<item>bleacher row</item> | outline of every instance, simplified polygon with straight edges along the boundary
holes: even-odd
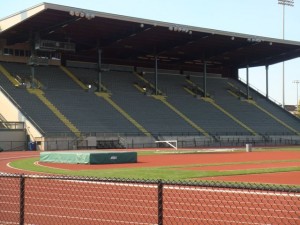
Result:
[[[284,136],[300,136],[300,121],[295,117],[252,89],[250,102],[235,90],[246,91],[245,85],[238,81],[233,79],[214,76],[207,78],[207,94],[212,98],[205,98],[190,87],[201,89],[203,77],[194,73],[184,74],[174,71],[159,71],[158,82],[158,88],[163,95],[158,98],[153,97],[155,78],[154,73],[149,69],[138,68],[137,72],[133,72],[133,68],[111,67],[102,72],[102,83],[106,91],[106,95],[100,96],[95,94],[98,72],[94,69],[68,67],[64,69],[56,66],[35,67],[36,87],[42,90],[45,97],[81,133],[97,133],[116,134],[126,136],[150,136],[155,139],[165,139],[173,136],[178,137],[205,137],[217,140],[228,137],[239,136],[252,136],[258,138],[277,135]],[[10,75],[22,80],[24,88],[14,86],[4,74],[0,73],[1,86],[41,128],[46,136],[55,133],[69,133],[74,131],[38,97],[27,91],[31,73],[30,67],[24,64],[1,62],[2,67],[6,69]],[[65,70],[72,74],[73,78],[67,75]],[[81,87],[86,87],[90,84],[90,89]]]

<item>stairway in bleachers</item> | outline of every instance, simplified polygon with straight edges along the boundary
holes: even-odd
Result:
[[[110,91],[102,84],[101,83],[101,88],[107,92],[95,92],[96,96],[100,97],[103,99],[118,112],[137,128],[141,133],[147,136],[151,136],[150,132],[145,129],[142,125],[133,118],[123,109],[115,102],[111,99],[111,96],[108,91]],[[95,82],[96,77],[94,77],[94,71],[78,69],[70,69],[62,67],[63,70],[74,80],[85,90],[87,90],[92,93],[93,89],[89,90],[85,88],[86,84],[96,84],[96,80]],[[86,74],[83,77],[82,74]]]
[[[199,96],[198,92],[200,91],[201,96],[204,96],[203,89],[195,84],[195,83],[189,80],[186,80],[188,84],[188,86],[183,88],[189,93],[195,97],[197,97],[202,100],[207,102],[214,106],[214,107],[223,113],[238,124],[249,132],[250,132],[251,135],[257,135],[257,133],[246,125],[231,114],[228,112],[218,104],[209,96],[212,96],[208,93],[206,93],[206,96],[208,97],[203,97],[199,98],[198,96]],[[192,85],[191,87],[189,86]]]
[[[111,71],[102,72],[102,83],[110,95],[98,97],[94,92],[98,74],[94,69],[70,68],[49,66],[47,67],[36,67],[35,76],[36,82],[43,90],[45,99],[52,103],[59,112],[63,115],[81,132],[98,132],[110,134],[120,133],[144,135],[151,134],[167,136],[171,135],[182,136],[188,135],[197,136],[214,135],[218,136],[251,135],[259,134],[266,135],[299,135],[300,127],[299,120],[251,89],[251,96],[254,100],[255,104],[234,96],[227,91],[232,87],[227,83],[229,82],[241,89],[245,88],[240,82],[225,78],[207,78],[207,90],[214,102],[204,100],[192,95],[183,88],[186,83],[186,77],[178,73],[158,74],[158,90],[167,97],[152,98],[151,93],[147,93],[138,85],[144,82],[131,72]],[[31,117],[42,129],[45,133],[58,132],[71,132],[69,128],[40,100],[38,95],[29,93],[25,86],[15,87],[21,83],[14,80],[17,75],[23,80],[30,80],[30,67],[24,64],[1,62],[0,75],[1,86],[6,90],[21,108],[23,112]],[[149,86],[147,92],[153,90],[154,74],[148,72],[142,76],[147,81]],[[192,76],[189,78],[200,87],[202,87],[203,78],[198,76]],[[93,85],[91,89],[87,89],[87,84]]]
[[[284,109],[280,106],[269,100],[264,96],[254,90],[250,88],[250,93],[251,95],[254,99],[257,105],[258,105],[269,112],[271,114],[279,120],[283,122],[288,126],[289,126],[293,129],[294,129],[298,132],[300,132],[300,119],[296,117]],[[238,87],[245,90],[246,88],[244,84],[243,84],[239,81],[232,80],[231,82],[237,86]]]
[[[74,133],[75,135],[75,136],[79,137],[81,136],[80,132],[72,122],[64,115],[58,110],[56,106],[51,103],[47,97],[45,97],[44,92],[39,89],[28,89],[29,93],[30,93],[37,96],[54,114],[55,115],[70,129],[70,131]]]
[[[263,135],[296,135],[298,134],[273,118],[267,113],[256,107],[241,96],[234,96],[228,91],[233,89],[228,83],[229,79],[221,78],[212,78],[207,80],[207,87],[209,92],[213,93],[213,97],[215,101],[227,111],[229,112],[245,124],[256,132]],[[199,85],[202,86],[202,79],[198,78],[194,78]],[[236,85],[234,80],[230,78],[230,82]],[[278,107],[277,107],[276,111],[282,110]],[[253,96],[254,92],[251,92],[250,96]],[[241,91],[245,92],[245,88]],[[297,123],[293,124],[296,125]]]
[[[227,115],[222,112],[209,102],[204,101],[200,101],[196,96],[194,97],[184,89],[186,82],[185,76],[179,75],[173,75],[169,74],[167,75],[160,75],[158,80],[159,85],[167,94],[167,98],[169,102],[177,108],[185,115],[198,125],[211,134],[216,135],[252,135],[252,133],[248,130],[241,126],[235,121]],[[153,80],[152,74],[146,75],[148,80]]]
[[[157,100],[142,93],[137,91],[134,84],[138,82],[138,79],[133,73],[112,71],[113,72],[107,72],[103,74],[103,81],[108,88],[112,93],[112,99],[116,102],[149,131],[154,134],[169,135],[187,135],[185,134],[203,135],[200,131],[196,129],[184,120],[183,120],[181,116],[168,107],[166,104],[162,104],[162,102]]]
[[[25,116],[29,117],[37,124],[38,124],[41,129],[43,129],[39,131],[46,133],[57,133],[70,132],[70,130],[48,109],[46,105],[41,102],[36,96],[29,93],[24,87],[20,87],[16,88],[14,84],[5,76],[0,72],[0,79],[1,85],[5,90],[14,100],[20,107],[20,109]],[[9,63],[1,62],[1,64],[6,70],[10,72],[11,76],[14,77],[18,76],[25,79],[29,79],[30,69],[27,65],[23,64],[13,63]]]

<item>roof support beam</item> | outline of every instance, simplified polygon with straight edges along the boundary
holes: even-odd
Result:
[[[246,75],[247,89],[247,99],[251,98],[250,97],[249,82],[249,65],[247,65],[246,70]]]
[[[101,86],[102,88],[102,51],[98,46],[98,81],[97,88],[97,92],[101,92],[102,90]]]
[[[156,54],[155,59],[155,95],[158,95],[158,57]]]
[[[121,34],[115,35],[115,38],[113,37],[109,39],[111,40],[106,42],[103,40],[104,45],[103,43],[102,47],[112,47],[114,45],[120,44],[122,41],[127,40],[134,37],[139,34],[147,31],[153,28],[152,27],[152,26],[147,25],[143,25],[143,27],[135,28],[134,27],[134,31],[131,30],[127,32]]]
[[[250,61],[248,59],[248,63],[242,63],[239,65],[239,68],[244,68],[248,65],[251,65],[251,67],[257,66],[261,66],[265,65],[260,63],[263,61],[267,64],[270,65],[285,61],[296,58],[300,53],[300,48],[296,48],[298,49],[293,49],[292,51],[282,52],[281,53],[276,55],[274,53],[273,55],[259,58],[255,58],[254,60]]]
[[[207,87],[206,83],[207,79],[207,63],[204,59],[204,70],[203,83],[204,97],[208,96],[207,95]]]
[[[269,98],[269,94],[268,93],[269,87],[267,86],[269,86],[268,82],[269,70],[269,65],[267,65],[265,66],[266,72],[266,98],[268,99]]]

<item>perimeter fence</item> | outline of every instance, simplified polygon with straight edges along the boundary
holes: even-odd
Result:
[[[71,224],[75,225],[82,224],[132,224],[151,225],[156,224],[161,225],[166,224],[251,224],[300,224],[300,186],[267,185],[217,182],[179,182],[156,180],[134,180],[86,178],[51,176],[21,175],[0,173],[0,224],[46,224]]]

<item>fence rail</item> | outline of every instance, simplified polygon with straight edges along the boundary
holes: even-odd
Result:
[[[143,225],[186,224],[300,224],[299,214],[300,210],[300,186],[293,186],[267,185],[215,182],[177,182],[157,180],[141,180],[107,179],[46,176],[5,174],[0,172],[0,224],[106,224],[139,224]]]

